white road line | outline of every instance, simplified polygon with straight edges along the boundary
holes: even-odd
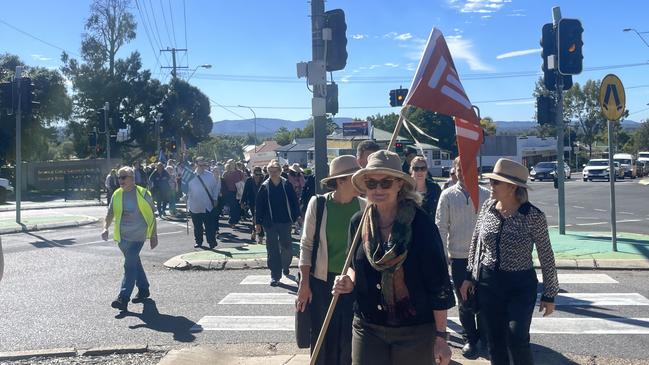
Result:
[[[247,304],[253,305],[262,304],[277,305],[294,304],[295,302],[296,296],[288,293],[230,293],[217,304]]]
[[[532,319],[530,333],[535,334],[625,334],[629,335],[638,334],[649,334],[649,318],[628,318],[618,317],[596,318],[541,318],[537,317]],[[294,316],[204,316],[189,330],[193,332],[210,331],[294,331]],[[456,333],[460,326],[458,317],[448,317],[448,331]]]
[[[637,293],[560,293],[555,299],[555,304],[558,306],[649,306],[649,299]]]
[[[600,209],[596,208],[593,210],[600,212],[608,212],[608,210]]]
[[[580,206],[572,206],[573,208],[580,209],[586,209],[584,207]]]
[[[635,215],[634,213],[628,212],[617,212],[620,214],[631,215]]]
[[[270,275],[249,275],[241,281],[240,285],[268,285],[270,281]],[[294,285],[297,283],[290,279],[283,276],[280,280],[281,283],[288,285]]]
[[[110,239],[106,241],[102,240],[95,241],[82,243],[70,245],[73,247],[76,247],[89,245],[107,242],[113,242],[115,241],[109,238]],[[158,236],[171,234],[175,234],[180,233],[185,231],[175,231],[173,232],[168,232],[158,233]]]
[[[600,218],[592,217],[575,217],[576,219],[587,220],[595,220]]]
[[[630,219],[628,220],[618,220],[617,223],[623,223],[640,222],[644,220],[640,219]]]
[[[599,225],[610,224],[607,222],[595,222],[591,223],[581,223],[575,224],[578,226],[586,226]]]
[[[558,279],[560,284],[598,284],[619,283],[616,280],[605,274],[562,274],[558,274]],[[542,276],[539,272],[537,275],[539,282],[542,282]]]

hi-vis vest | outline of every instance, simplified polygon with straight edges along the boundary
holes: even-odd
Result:
[[[147,225],[146,239],[151,238],[155,221],[155,217],[152,209],[149,203],[144,199],[145,194],[150,195],[149,191],[146,189],[136,185],[136,191],[137,205]],[[123,209],[123,188],[118,188],[114,193],[112,197],[114,221],[115,224],[114,229],[114,240],[119,242],[121,238],[120,235],[120,226]]]

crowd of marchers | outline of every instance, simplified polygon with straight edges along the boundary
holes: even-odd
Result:
[[[232,160],[221,165],[197,156],[190,165],[158,164],[148,173],[138,165],[115,170],[118,184],[111,196],[102,237],[108,240],[108,227],[115,222],[113,237],[124,254],[124,278],[113,307],[125,311],[135,285],[139,289],[132,303],[142,303],[152,294],[138,254],[148,238],[153,249],[157,244],[155,211],[163,217],[168,203],[171,210],[176,197],[182,197],[193,222],[195,247],[202,247],[204,236],[211,249],[217,245],[218,221],[224,207],[229,207],[229,225],[236,226],[242,214],[251,216],[251,240],[265,243],[272,286],[278,286],[282,275],[288,276],[292,257],[292,233],[301,233],[296,320],[307,322],[295,336],[306,336],[313,353],[332,298],[338,296],[338,303],[329,320],[317,356],[317,364],[449,364],[451,356],[446,312],[455,306],[458,299],[464,357],[488,356],[492,364],[533,364],[529,332],[534,309],[537,304],[537,278],[531,253],[536,246],[544,282],[538,309],[546,316],[554,312],[554,299],[559,289],[553,252],[544,213],[528,201],[528,169],[512,160],[500,159],[491,174],[486,174],[490,189],[479,186],[479,209],[475,208],[463,177],[460,159],[456,159],[443,190],[429,175],[426,159],[409,149],[403,162],[397,154],[383,150],[371,140],[358,145],[357,155],[339,156],[331,161],[327,177],[319,181],[329,192],[315,195],[316,180],[298,165],[283,166],[276,160],[250,171]]]

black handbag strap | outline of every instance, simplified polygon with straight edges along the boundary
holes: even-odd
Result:
[[[313,243],[312,256],[310,273],[314,272],[320,240],[320,232],[321,226],[324,210],[326,203],[326,199],[324,195],[316,195],[316,222]]]
[[[210,200],[212,207],[214,207],[214,200],[211,195],[205,184],[200,175],[196,174],[196,176],[199,180],[201,184],[205,190]]]

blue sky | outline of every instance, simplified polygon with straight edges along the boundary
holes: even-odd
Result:
[[[398,109],[388,107],[388,91],[401,85],[408,88],[429,33],[433,27],[438,27],[445,35],[464,86],[471,101],[480,107],[483,116],[489,116],[499,121],[530,120],[534,114],[534,103],[531,96],[537,76],[503,77],[517,72],[530,73],[539,72],[541,62],[539,42],[542,25],[551,21],[551,7],[560,5],[563,17],[580,19],[584,27],[584,72],[574,78],[581,83],[589,79],[600,79],[609,73],[616,73],[625,85],[630,119],[640,121],[649,118],[649,49],[635,33],[622,31],[625,27],[649,32],[649,26],[644,26],[649,9],[649,2],[645,0],[620,1],[584,0],[549,1],[541,0],[417,0],[406,1],[368,0],[328,0],[326,9],[342,8],[346,12],[349,59],[345,70],[334,72],[334,80],[339,83],[340,117],[363,117],[377,113],[388,113]],[[190,81],[213,100],[212,113],[213,120],[252,118],[250,111],[236,105],[248,105],[254,108],[258,117],[280,118],[296,120],[309,118],[311,96],[303,81],[296,78],[296,62],[309,60],[311,56],[309,4],[306,0],[138,0],[139,12],[134,0],[132,11],[138,23],[137,39],[121,50],[121,58],[137,48],[142,55],[144,65],[163,81],[169,81],[169,70],[160,70],[160,65],[171,66],[171,56],[157,52],[162,47],[189,48],[188,54],[178,53],[179,65],[194,68],[202,64],[212,64],[212,69],[198,69]],[[78,55],[84,21],[89,13],[90,1],[74,0],[64,2],[25,0],[19,2],[6,2],[0,15],[0,51],[19,55],[29,65],[59,68],[61,51],[52,45]],[[36,40],[9,27],[6,22],[50,44]],[[647,65],[613,68],[609,66],[641,64]],[[644,35],[649,43],[649,33]]]

